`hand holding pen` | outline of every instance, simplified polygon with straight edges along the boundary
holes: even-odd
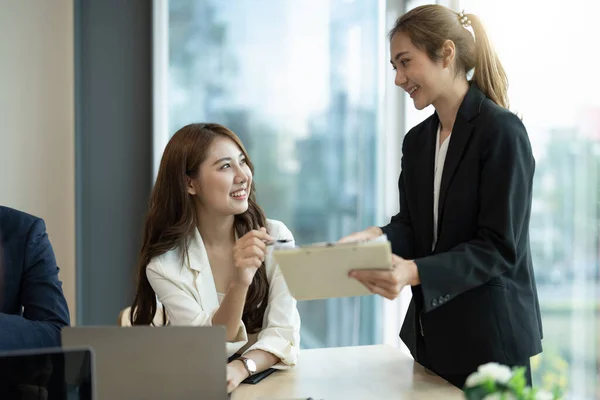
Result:
[[[252,283],[253,278],[258,268],[260,268],[265,259],[266,243],[277,240],[267,233],[266,228],[263,227],[258,230],[252,230],[248,232],[236,241],[233,249],[234,263],[236,268],[235,279],[240,284],[248,286]]]
[[[292,242],[292,240],[290,239],[276,239],[278,240],[273,240],[265,242],[266,246],[271,246],[277,244],[282,244]]]

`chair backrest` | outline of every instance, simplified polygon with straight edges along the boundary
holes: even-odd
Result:
[[[120,312],[118,317],[117,324],[121,327],[131,327],[130,314],[131,307],[127,307]],[[153,326],[159,327],[163,325],[163,306],[159,303],[157,306],[157,310],[153,320]],[[168,318],[167,323],[168,325]]]

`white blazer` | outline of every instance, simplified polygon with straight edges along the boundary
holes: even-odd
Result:
[[[188,326],[211,326],[213,317],[219,306],[217,293],[205,246],[197,228],[188,248],[189,262],[183,257],[181,249],[177,248],[152,259],[146,269],[148,279],[160,302],[166,310],[168,320],[171,325]],[[257,349],[263,350],[273,354],[281,360],[274,368],[283,369],[296,365],[300,343],[300,319],[295,300],[290,294],[278,265],[274,263],[271,251],[268,251],[265,258],[265,264],[269,286],[268,304],[265,311],[262,330],[258,334],[256,343],[247,349],[246,352]],[[267,228],[270,235],[276,239],[288,239],[293,241],[293,235],[281,221],[267,220]],[[240,328],[235,340],[227,343],[227,353],[230,357],[248,343],[248,336],[244,324],[240,320]]]

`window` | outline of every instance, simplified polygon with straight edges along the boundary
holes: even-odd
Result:
[[[381,151],[385,137],[378,105],[385,94],[381,87],[387,49],[384,20],[384,2],[377,0],[214,0],[169,0],[168,7],[159,5],[157,15],[169,16],[155,24],[165,35],[157,35],[156,45],[168,58],[155,60],[158,102],[165,96],[167,113],[158,123],[156,154],[158,159],[169,136],[190,122],[209,121],[223,124],[240,136],[256,167],[255,178],[258,200],[269,218],[281,220],[291,229],[298,244],[336,240],[346,234],[383,221],[381,178]],[[374,296],[303,302],[298,304],[302,320],[302,348],[380,343],[382,339],[382,299]]]

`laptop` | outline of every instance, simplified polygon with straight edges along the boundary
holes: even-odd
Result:
[[[62,329],[62,346],[90,346],[94,349],[96,368],[96,388],[98,400],[131,399],[228,399],[226,387],[226,365],[227,359],[225,330],[223,326],[207,327],[181,327],[177,326],[155,327],[146,326],[124,327],[66,327]]]
[[[5,352],[0,353],[0,399],[81,400],[95,400],[94,354],[91,348],[47,348]]]

